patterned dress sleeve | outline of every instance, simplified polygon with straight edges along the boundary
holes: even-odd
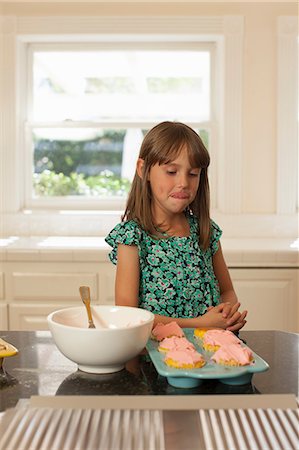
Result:
[[[213,255],[218,251],[219,245],[218,243],[222,234],[222,231],[218,225],[212,220],[211,221],[211,230],[210,247]]]
[[[138,246],[140,242],[141,236],[141,231],[137,224],[133,221],[126,222],[122,222],[115,226],[105,239],[105,241],[113,248],[109,254],[110,259],[113,264],[117,264],[117,250],[118,244],[130,245],[134,245]]]

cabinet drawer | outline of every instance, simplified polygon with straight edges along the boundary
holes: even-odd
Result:
[[[90,285],[92,301],[98,300],[97,277],[97,273],[33,273],[13,272],[12,274],[13,300],[54,300],[72,301],[79,300],[79,285]]]
[[[36,304],[25,304],[27,305],[13,304],[9,305],[9,329],[18,331],[49,330],[47,323],[47,316],[52,312],[58,309],[62,309],[65,307],[78,306],[78,303],[68,304],[59,304],[59,308],[57,304],[53,304],[41,305],[37,306]]]

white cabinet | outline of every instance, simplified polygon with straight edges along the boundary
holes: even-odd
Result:
[[[39,302],[37,306],[37,304],[29,303],[20,303],[11,303],[9,306],[10,319],[9,322],[9,330],[48,330],[47,321],[47,316],[52,312],[58,309],[70,306],[78,306],[74,304],[61,303],[58,305],[54,303]]]
[[[114,304],[114,289],[115,267],[109,262],[33,262],[29,262],[3,262],[5,281],[5,290],[2,301],[0,300],[1,321],[2,329],[19,330],[47,330],[46,316],[51,312],[64,307],[82,305],[79,293],[79,285],[90,285],[92,304]]]
[[[103,262],[98,265],[98,281],[99,303],[102,304],[114,304],[115,300],[114,301],[115,283],[115,274],[116,270],[114,265],[110,262]]]
[[[299,326],[298,289],[298,278],[299,270],[294,268],[286,269],[266,269],[246,268],[230,269],[230,271],[233,283],[243,310],[248,310],[248,315],[246,329],[251,330],[281,330],[295,332],[299,332]]]
[[[4,273],[2,272],[0,272],[0,300],[4,298]]]
[[[98,299],[97,272],[86,273],[78,272],[73,273],[67,272],[66,268],[62,267],[60,273],[54,272],[58,267],[45,266],[41,265],[37,272],[12,272],[8,277],[12,290],[12,298],[19,301],[36,300],[50,301],[57,300],[57,302],[66,301],[75,301],[78,299],[79,285],[89,285],[91,290],[91,296],[96,302]],[[41,270],[48,270],[48,272],[44,272]]]
[[[0,281],[0,329],[23,330],[42,330],[47,329],[46,317],[50,312],[64,307],[81,305],[79,290],[79,285],[89,285],[91,289],[92,304],[114,304],[115,267],[108,259],[107,250],[98,250],[85,253],[67,252],[43,253],[32,256],[29,252],[11,253],[1,262]],[[233,266],[230,271],[237,294],[242,304],[242,309],[248,309],[248,321],[246,326],[247,330],[270,329],[299,332],[298,285],[298,277],[299,271],[297,263],[292,267],[259,267],[257,263],[246,268],[244,257],[239,266],[229,260],[229,265]]]
[[[8,328],[8,308],[7,304],[4,300],[4,273],[0,271],[0,329],[5,330],[9,329]]]
[[[8,328],[8,308],[7,304],[3,303],[0,302],[0,330],[7,330]]]

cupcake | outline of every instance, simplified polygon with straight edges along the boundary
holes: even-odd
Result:
[[[205,350],[210,352],[214,352],[224,345],[237,344],[241,345],[241,340],[236,337],[235,334],[227,330],[219,329],[210,329],[204,333],[202,340],[202,345]]]
[[[174,336],[180,337],[184,337],[184,334],[182,330],[177,323],[173,321],[166,324],[161,323],[157,323],[157,325],[153,328],[151,336],[153,340],[161,341],[166,338],[168,338]]]
[[[171,336],[173,337],[163,339],[160,343],[157,349],[161,352],[167,352],[175,350],[182,350],[182,351],[186,350],[195,351],[195,347],[189,340],[184,337],[183,337]]]
[[[211,358],[214,361],[218,364],[222,365],[231,366],[243,366],[251,364],[254,360],[252,351],[248,347],[244,347],[238,344],[230,344],[221,347],[215,352]]]
[[[167,352],[164,361],[168,366],[179,369],[191,369],[200,368],[205,365],[205,361],[202,355],[196,351],[184,350],[185,351],[179,350],[174,350]]]
[[[194,337],[195,337],[202,340],[204,335],[209,329],[207,328],[195,328],[194,333]]]

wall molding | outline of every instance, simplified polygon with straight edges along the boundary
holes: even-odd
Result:
[[[15,50],[16,44],[16,16],[2,16],[0,33],[1,51],[0,67],[1,75],[1,110],[2,116],[1,125],[0,144],[1,148],[0,155],[1,177],[0,181],[1,199],[1,211],[14,211],[18,210],[19,204],[19,179],[20,181],[19,171],[23,168],[18,165],[16,139],[17,113],[16,100],[16,85],[15,81],[16,67],[16,54]],[[2,223],[2,228],[5,228],[5,223]]]
[[[298,207],[297,201],[298,191],[298,83],[298,18],[294,16],[282,16],[278,18],[277,31],[278,48],[277,63],[277,213],[282,214],[290,214],[295,213]]]
[[[182,34],[205,34],[222,33],[224,22],[223,16],[180,16],[176,17],[172,16],[79,16],[37,16],[28,17],[18,17],[17,22],[18,35],[38,35],[53,34],[51,35],[84,34],[92,35],[105,34],[153,34],[160,33],[164,35],[169,33]]]
[[[243,17],[224,17],[224,66],[223,111],[222,121],[223,131],[223,141],[219,146],[220,157],[219,159],[220,165],[218,168],[218,196],[217,209],[224,213],[240,214],[242,211],[241,205],[242,199],[242,156],[243,152],[242,131],[242,116],[243,118],[242,103],[243,65],[243,45],[244,23]]]

